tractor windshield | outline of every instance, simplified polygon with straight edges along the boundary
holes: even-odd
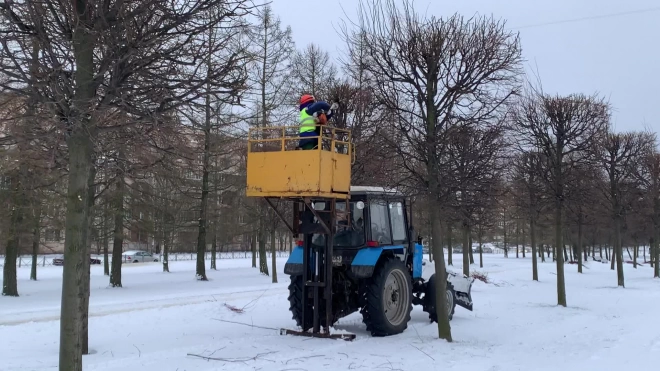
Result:
[[[357,202],[349,202],[349,213],[346,213],[345,207],[346,203],[340,202],[336,204],[338,219],[338,227],[334,239],[334,247],[340,248],[363,247],[366,241],[364,226],[364,209],[356,206]],[[321,234],[314,234],[312,241],[313,245],[325,246],[325,235]]]

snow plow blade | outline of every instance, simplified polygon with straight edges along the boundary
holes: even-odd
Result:
[[[447,280],[452,283],[455,292],[456,300],[456,305],[460,306],[470,311],[473,311],[473,302],[471,296],[471,288],[475,278],[469,277],[448,271]]]
[[[356,338],[356,334],[339,334],[321,333],[305,332],[286,329],[282,328],[280,331],[280,335],[291,335],[309,337],[320,338],[335,339],[339,339],[347,341],[352,341]]]

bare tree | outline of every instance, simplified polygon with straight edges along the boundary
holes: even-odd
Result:
[[[572,168],[568,178],[572,180],[566,184],[567,215],[566,220],[576,226],[577,232],[575,247],[578,273],[583,273],[583,260],[582,255],[584,238],[584,230],[585,226],[593,222],[594,212],[594,205],[598,204],[599,200],[597,196],[598,172],[593,163],[582,163],[576,165]]]
[[[297,115],[290,115],[295,111],[286,107],[287,100],[291,98],[294,91],[294,80],[301,81],[305,84],[310,83],[314,92],[322,82],[318,74],[326,73],[330,60],[322,58],[324,54],[316,46],[310,45],[303,53],[295,54],[295,48],[290,27],[282,28],[279,17],[274,16],[270,7],[266,6],[257,15],[257,22],[253,27],[254,51],[254,59],[251,74],[255,90],[256,115],[255,122],[259,127],[278,126],[292,120]],[[268,208],[265,203],[261,202],[257,204],[259,215],[259,244],[260,272],[268,275],[266,243],[267,236],[270,236],[271,249],[272,281],[277,283],[275,237],[275,233],[279,220]]]
[[[512,118],[519,135],[521,147],[541,152],[545,160],[544,164],[546,176],[543,180],[554,200],[555,248],[556,252],[558,305],[567,306],[564,272],[564,260],[561,252],[564,246],[564,223],[566,183],[570,181],[567,176],[575,165],[588,159],[590,150],[609,124],[609,105],[596,96],[587,96],[580,94],[565,96],[549,96],[536,89],[531,88],[529,92],[521,97],[519,105],[513,112]]]
[[[383,122],[391,123],[391,130],[384,131],[393,153],[399,155],[401,166],[400,175],[407,175],[400,186],[411,194],[426,195],[432,206],[431,224],[437,282],[438,333],[440,338],[453,341],[445,306],[446,270],[441,245],[440,225],[441,217],[439,211],[450,191],[441,183],[453,181],[444,178],[442,161],[448,150],[446,137],[450,127],[456,123],[489,121],[500,114],[504,104],[509,100],[515,91],[520,68],[520,45],[516,35],[506,31],[502,22],[483,17],[466,20],[457,15],[444,19],[432,17],[425,19],[414,11],[410,2],[405,2],[399,7],[393,0],[362,2],[356,29],[346,35],[349,47],[364,47],[368,57],[364,69],[373,77],[374,87],[382,107]]]
[[[295,51],[291,28],[287,27],[283,29],[279,17],[274,16],[269,5],[257,11],[257,22],[252,27],[253,55],[251,65],[250,78],[252,85],[255,90],[254,94],[258,109],[254,111],[261,115],[257,120],[258,126],[276,125],[290,121],[292,110],[286,108],[286,100],[290,97],[294,87],[292,76],[292,61]],[[296,63],[301,63],[300,56],[296,56]],[[315,62],[315,57],[309,57]]]
[[[463,251],[463,274],[469,277],[469,255],[472,248],[470,238],[475,221],[477,211],[487,206],[487,202],[494,193],[502,170],[504,150],[506,145],[503,139],[504,127],[501,120],[496,120],[492,123],[483,123],[485,122],[458,124],[450,129],[447,139],[449,141],[447,159],[445,163],[447,178],[453,180],[448,186],[452,191],[453,196],[450,200],[450,205],[458,217],[461,227]]]
[[[636,178],[637,166],[642,160],[644,154],[648,153],[654,143],[654,137],[646,133],[616,133],[608,132],[595,147],[595,156],[607,178],[607,182],[601,182],[604,196],[607,200],[614,230],[614,252],[616,259],[617,280],[618,286],[625,287],[623,267],[622,234],[622,225],[624,218],[625,197],[637,189]]]
[[[646,193],[649,205],[648,210],[652,224],[651,244],[650,248],[651,256],[651,263],[654,268],[654,278],[660,277],[660,209],[660,153],[656,150],[651,150],[644,158],[639,167],[638,173],[642,186]]]
[[[532,279],[538,282],[537,241],[537,230],[538,220],[544,205],[544,190],[542,181],[545,177],[543,164],[545,160],[540,152],[526,151],[519,154],[514,163],[514,185],[523,197],[517,197],[516,199],[519,205],[523,210],[523,215],[526,215],[529,225],[530,240],[532,252]]]
[[[292,76],[293,80],[298,82],[293,90],[292,101],[297,103],[297,97],[301,94],[306,93],[314,95],[318,99],[322,99],[328,95],[328,90],[336,78],[337,70],[333,63],[328,52],[323,50],[320,46],[312,43],[307,45],[304,49],[295,53],[292,60]]]

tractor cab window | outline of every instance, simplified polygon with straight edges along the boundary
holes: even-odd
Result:
[[[407,235],[405,225],[405,217],[402,202],[399,201],[395,202],[389,202],[389,212],[392,231],[392,238],[395,243],[402,244],[407,242]]]
[[[370,212],[371,232],[371,240],[378,242],[379,245],[392,245],[392,240],[390,230],[390,225],[387,202],[383,200],[372,200],[369,205]]]
[[[333,246],[337,248],[356,248],[364,246],[366,243],[364,221],[364,207],[357,207],[358,202],[349,202],[349,213],[346,212],[345,202],[337,202],[336,207],[338,219],[337,222],[337,230],[334,238],[334,242]],[[325,234],[313,234],[312,241],[313,245],[325,246]]]

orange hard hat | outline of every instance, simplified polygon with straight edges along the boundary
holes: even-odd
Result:
[[[302,95],[300,99],[300,104],[302,105],[311,102],[315,101],[315,99],[313,95],[305,94],[306,95]]]

